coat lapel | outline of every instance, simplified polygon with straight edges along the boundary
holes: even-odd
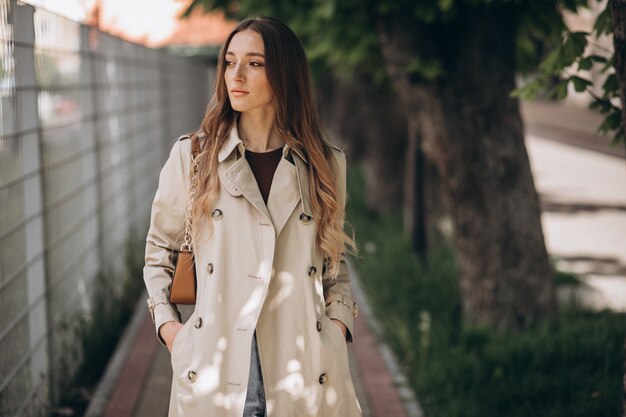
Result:
[[[285,157],[285,152],[284,152],[275,172],[269,194],[267,205],[277,236],[278,236],[286,223],[288,219],[300,200],[300,196],[295,165],[288,161]]]
[[[225,173],[223,180],[226,180],[233,189],[238,191],[257,209],[270,221],[271,217],[267,207],[264,202],[253,173],[245,157],[241,157],[235,161]],[[226,189],[231,188],[227,186]]]

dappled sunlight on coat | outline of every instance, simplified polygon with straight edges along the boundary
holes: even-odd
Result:
[[[196,382],[196,387],[195,391],[200,395],[206,395],[216,390],[220,384],[220,372],[224,359],[224,352],[228,345],[227,341],[225,337],[221,337],[218,342],[217,347],[217,352],[214,353],[211,363],[211,365],[200,368],[199,376]]]
[[[306,385],[304,376],[302,373],[302,365],[300,361],[294,359],[287,362],[287,375],[276,384],[275,389],[288,393],[292,402],[302,402],[305,406],[306,410],[310,410],[315,411],[319,390],[319,384],[310,384]]]
[[[278,292],[272,296],[272,298],[267,300],[268,304],[268,308],[271,310],[275,310],[280,307],[280,304],[284,302],[292,293],[294,289],[294,283],[295,277],[291,274],[286,272],[282,272],[275,275],[272,280],[278,280]]]
[[[242,324],[247,325],[253,325],[256,320],[255,313],[260,309],[263,304],[264,300],[264,289],[259,287],[260,288],[255,288],[245,304],[243,306],[241,310],[240,316],[241,318],[252,317],[253,321],[252,323],[242,322]]]

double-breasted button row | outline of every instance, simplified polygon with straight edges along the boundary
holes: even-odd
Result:
[[[300,220],[303,224],[307,224],[310,223],[311,219],[311,216],[309,216],[304,213],[302,213],[299,218]]]
[[[197,378],[197,374],[195,371],[191,370],[189,370],[187,376],[188,380],[193,383],[194,382],[195,382]]]
[[[318,332],[320,332],[322,329],[322,325],[320,320],[319,319],[316,323],[316,327]]]
[[[208,263],[207,266],[207,270],[208,274],[212,274],[214,270],[214,266],[213,263]]]
[[[212,212],[212,216],[213,220],[218,221],[222,219],[223,215],[222,211],[219,209],[214,209]]]
[[[313,276],[317,271],[317,270],[315,266],[310,266],[310,268],[308,270],[308,274],[309,276]]]
[[[194,323],[194,327],[196,328],[200,328],[202,325],[202,319],[199,315],[195,320]]]

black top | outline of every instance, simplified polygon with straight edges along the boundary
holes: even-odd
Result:
[[[274,150],[267,152],[254,152],[247,149],[245,151],[245,156],[256,179],[260,191],[264,201],[267,204],[269,194],[273,177],[276,169],[282,156],[283,150],[283,146]]]

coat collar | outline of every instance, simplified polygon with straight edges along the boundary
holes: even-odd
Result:
[[[233,123],[228,137],[218,153],[218,172],[223,186],[233,196],[243,195],[254,207],[273,223],[277,236],[300,201],[303,214],[311,216],[309,193],[308,163],[300,151],[285,145],[283,149],[283,155],[276,169],[268,201],[264,203],[253,173],[244,155],[245,149],[237,130],[237,124]],[[289,155],[297,155],[291,161]],[[234,152],[236,148],[239,152]]]
[[[243,155],[245,149],[243,145],[243,142],[239,136],[237,126],[237,118],[235,118],[228,137],[222,146],[218,153],[218,162],[222,162],[227,159],[237,147],[240,155]]]
[[[232,152],[237,148],[240,155],[243,155],[245,150],[243,142],[238,133],[237,122],[239,116],[238,114],[235,118],[228,137],[218,153],[218,162],[222,162],[231,155]],[[287,158],[291,150],[306,164],[308,165],[308,161],[304,155],[304,152],[296,147],[292,147],[287,144],[283,148],[283,158]]]

